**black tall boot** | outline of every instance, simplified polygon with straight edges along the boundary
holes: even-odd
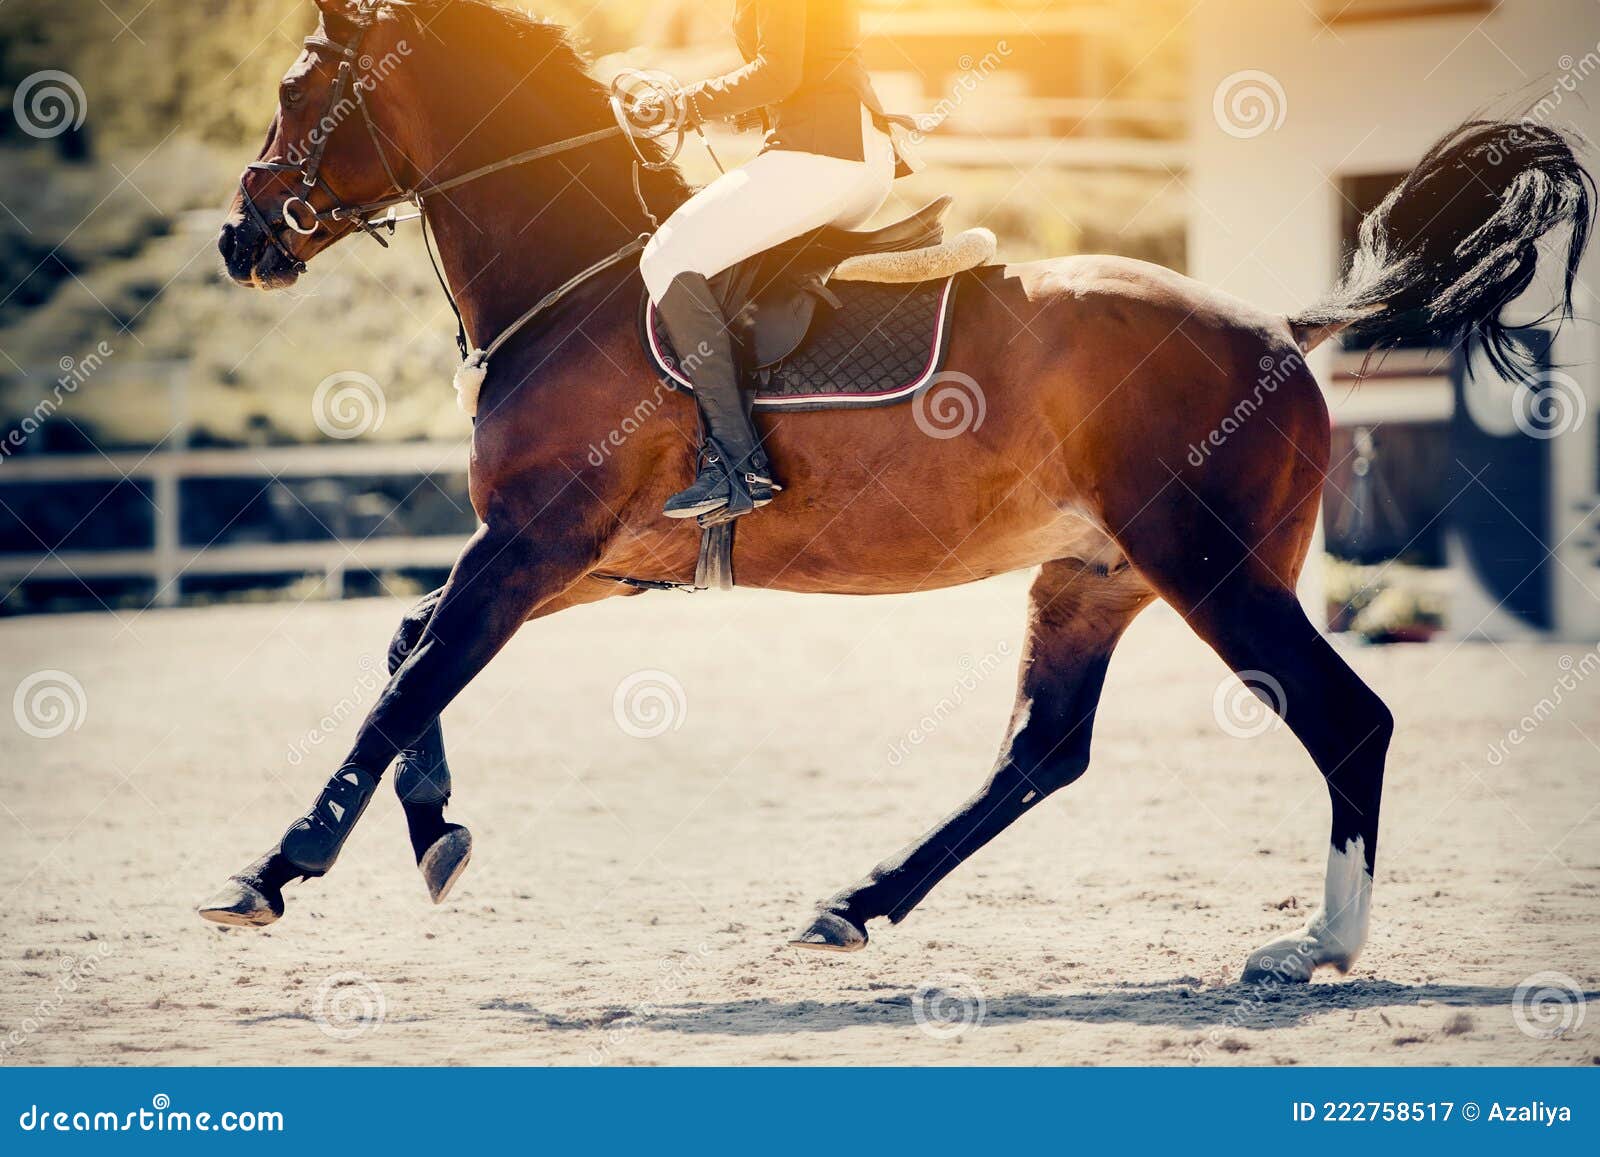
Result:
[[[663,511],[669,518],[710,517],[717,521],[739,517],[771,502],[776,486],[743,397],[734,344],[722,308],[708,281],[696,273],[684,273],[673,280],[657,307],[680,364],[691,379],[702,420],[704,439],[694,484],[668,499]]]

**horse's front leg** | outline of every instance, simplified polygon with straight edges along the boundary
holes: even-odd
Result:
[[[403,657],[384,692],[363,723],[348,755],[324,786],[311,810],[292,824],[275,847],[235,877],[199,911],[204,918],[225,924],[259,926],[274,922],[283,912],[282,886],[292,880],[323,876],[332,866],[390,763],[402,752],[425,751],[429,730],[438,727],[438,715],[541,605],[556,598],[582,578],[593,562],[591,552],[535,542],[525,531],[503,532],[488,524],[475,535],[459,559],[417,644]]]

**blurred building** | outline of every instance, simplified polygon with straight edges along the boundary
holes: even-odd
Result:
[[[1162,21],[1150,20],[1148,30],[1133,29],[1115,4],[1093,0],[1070,4],[1022,0],[1004,5],[956,4],[934,7],[868,1],[862,13],[863,57],[885,106],[893,110],[941,116],[940,132],[922,143],[926,159],[937,165],[1178,170],[1184,162],[1185,107],[1178,70],[1143,41],[1155,39],[1173,60],[1181,58],[1181,40],[1162,37]],[[694,0],[670,0],[655,7],[638,32],[643,48],[602,61],[602,73],[621,65],[661,67],[684,79],[710,75],[738,64],[727,30],[730,5]]]
[[[1576,127],[1591,140],[1600,139],[1600,9],[1589,0],[1209,0],[1193,14],[1190,273],[1275,311],[1308,304],[1337,279],[1360,219],[1446,130],[1478,114]],[[1529,383],[1505,383],[1486,372],[1468,378],[1458,353],[1423,349],[1398,351],[1361,377],[1364,351],[1329,347],[1314,356],[1337,426],[1325,521],[1329,550],[1360,564],[1396,557],[1454,568],[1451,632],[1506,637],[1532,633],[1600,639],[1600,454],[1600,354],[1592,289],[1600,283],[1599,245],[1582,267],[1577,324],[1530,335],[1545,372]],[[1540,318],[1555,300],[1561,262],[1553,257],[1515,313],[1528,321]]]

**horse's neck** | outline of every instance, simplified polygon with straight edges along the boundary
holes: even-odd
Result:
[[[623,246],[645,228],[639,206],[631,201],[610,207],[597,201],[595,193],[556,161],[546,161],[539,180],[530,171],[459,188],[427,207],[445,277],[462,315],[471,343],[484,348],[547,293]],[[547,191],[559,180],[559,191],[552,196]]]

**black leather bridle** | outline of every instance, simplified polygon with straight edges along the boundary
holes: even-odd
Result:
[[[408,187],[397,175],[362,93],[368,82],[356,73],[361,42],[375,21],[376,10],[365,7],[346,17],[356,25],[345,42],[314,34],[304,39],[305,49],[337,57],[338,67],[325,111],[317,121],[319,133],[302,161],[261,160],[248,164],[238,186],[244,210],[297,275],[307,267],[286,245],[282,229],[309,237],[325,226],[351,224],[387,248],[383,232],[392,233],[401,221],[420,220],[430,262],[458,322],[457,344],[464,359],[472,351],[460,312],[429,238],[425,200],[495,173],[575,150],[627,132],[622,123],[530,149],[441,181],[421,181]],[[337,124],[321,130],[348,98],[353,100],[392,190],[376,201],[360,203],[343,200],[321,172],[324,153]],[[250,172],[299,175],[301,191],[285,201],[275,216],[269,217],[250,195],[245,183]],[[613,255],[591,267],[563,287],[563,293],[642,248],[646,235],[641,234]],[[554,303],[548,296],[490,347],[496,347]],[[307,197],[319,189],[332,203],[319,211]],[[397,207],[411,203],[417,212],[404,218],[396,215]]]

